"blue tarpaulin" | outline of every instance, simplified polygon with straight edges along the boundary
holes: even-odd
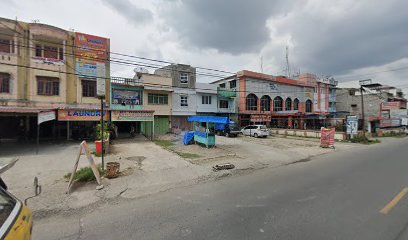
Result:
[[[228,117],[224,117],[208,116],[189,116],[188,119],[189,122],[204,122],[213,123],[228,124],[229,122],[229,121]]]
[[[187,145],[191,143],[194,137],[194,132],[192,131],[188,131],[184,134],[184,138],[183,141],[184,145]]]

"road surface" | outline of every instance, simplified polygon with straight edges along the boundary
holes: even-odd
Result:
[[[86,210],[66,216],[56,216],[42,219],[36,222],[34,228],[34,239],[42,240],[53,239],[215,239],[298,239],[325,240],[332,239],[385,240],[408,239],[408,196],[404,196],[408,191],[408,137],[399,139],[387,139],[384,143],[356,148],[346,152],[337,152],[316,157],[309,161],[277,168],[260,170],[246,175],[230,177],[215,181],[182,188],[178,188],[139,199],[127,200],[104,204],[93,210]]]

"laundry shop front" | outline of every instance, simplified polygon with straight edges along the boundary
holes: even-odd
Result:
[[[59,130],[58,132],[59,136],[66,136],[68,140],[71,139],[76,139],[80,140],[87,139],[95,139],[95,128],[97,124],[101,122],[101,111],[96,109],[58,109],[58,126]],[[103,116],[104,114],[104,121],[109,121],[109,110],[105,110]]]
[[[124,123],[130,127],[129,133],[119,132],[118,135],[119,138],[132,136],[134,134],[142,134],[151,139],[155,138],[154,137],[154,128],[151,126],[154,126],[154,111],[150,110],[111,110],[111,121],[116,125],[120,125]]]

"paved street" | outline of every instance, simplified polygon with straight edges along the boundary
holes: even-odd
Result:
[[[408,138],[402,139],[388,139],[383,143],[317,157],[308,162],[294,164],[283,167],[266,169],[240,176],[232,177],[184,188],[178,188],[135,200],[125,200],[101,205],[96,210],[85,209],[81,211],[40,220],[35,223],[34,239],[215,239],[391,239],[407,239],[408,199],[403,197],[387,214],[379,213],[398,193],[408,185],[408,163],[406,159]]]

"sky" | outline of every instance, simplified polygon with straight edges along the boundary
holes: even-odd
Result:
[[[245,69],[275,75],[284,75],[286,67],[286,53],[288,53],[290,74],[313,72],[320,76],[332,76],[341,82],[364,79],[371,79],[375,82],[397,86],[408,92],[408,13],[408,1],[404,0],[271,0],[83,0],[62,1],[58,0],[1,0],[0,16],[30,22],[34,20],[62,28],[110,38],[112,52],[187,64],[198,67],[211,68],[233,73]],[[126,66],[111,64],[111,76],[134,77],[133,66]],[[162,65],[163,63],[121,57],[124,59],[149,65]],[[211,77],[200,75],[198,79],[205,82],[217,80],[217,76]],[[209,74],[226,76],[230,73],[212,72]],[[200,73],[209,73],[201,68]]]

